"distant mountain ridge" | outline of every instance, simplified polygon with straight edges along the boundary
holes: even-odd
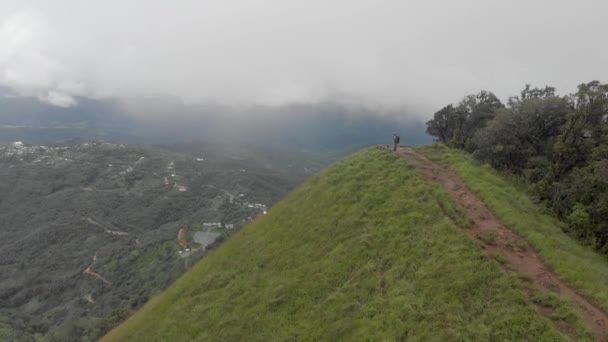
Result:
[[[77,106],[65,108],[49,105],[31,97],[6,96],[0,97],[0,142],[24,141],[36,143],[76,138],[87,139],[102,139],[132,143],[177,143],[195,140],[224,143],[244,143],[270,147],[279,146],[301,150],[322,151],[351,151],[370,144],[389,143],[393,132],[399,131],[405,144],[418,145],[430,142],[431,138],[426,134],[423,122],[396,115],[381,115],[363,106],[350,106],[329,102],[310,104],[294,104],[277,107],[255,106],[237,109],[225,106],[210,104],[186,105],[172,98],[137,99],[127,102],[116,99],[94,99],[79,97]]]

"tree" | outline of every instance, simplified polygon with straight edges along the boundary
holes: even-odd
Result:
[[[539,99],[550,97],[555,97],[555,87],[546,86],[542,89],[538,88],[531,88],[530,84],[526,84],[525,88],[521,92],[521,100],[532,99]]]
[[[579,85],[577,93],[569,97],[573,110],[568,116],[567,123],[558,138],[555,147],[554,171],[558,178],[563,178],[573,167],[585,165],[591,161],[592,153],[593,149],[603,144],[605,139],[607,129],[608,109],[608,85],[602,84],[598,81],[593,81],[588,83]]]
[[[516,98],[511,98],[509,107],[498,109],[495,117],[475,133],[474,138],[476,149],[475,154],[480,158],[498,168],[518,172],[523,170],[530,162],[533,157],[546,157],[561,128],[565,122],[569,107],[568,103],[565,99],[553,96],[547,97],[528,97],[523,100]]]
[[[453,147],[470,150],[475,149],[471,144],[471,138],[474,132],[478,129],[485,126],[486,123],[493,118],[497,109],[505,107],[493,93],[486,91],[480,91],[477,95],[467,95],[456,107],[449,105],[436,112],[433,119],[427,122],[427,133],[438,138],[443,142]]]
[[[426,123],[427,127],[427,132],[428,134],[439,138],[444,144],[449,144],[454,136],[455,132],[461,129],[464,122],[463,118],[458,116],[458,114],[452,105],[448,105],[434,114],[434,118]]]
[[[556,96],[554,87],[534,88],[527,84],[518,96],[510,97],[506,107],[490,92],[482,91],[475,95],[468,95],[457,105],[443,107],[427,124],[427,132],[437,137],[449,146],[467,150],[477,158],[500,170],[523,176],[539,199],[547,204],[555,215],[569,224],[569,233],[608,254],[608,152],[608,84],[593,81],[579,85],[576,93],[565,96]]]

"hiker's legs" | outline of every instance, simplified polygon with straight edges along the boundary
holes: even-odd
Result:
[[[396,143],[394,143],[393,151],[396,151],[397,149],[398,144]]]

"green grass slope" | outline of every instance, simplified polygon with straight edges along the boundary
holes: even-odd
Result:
[[[105,337],[103,341],[266,341],[299,340],[305,341],[368,340],[510,340],[551,341],[565,339],[531,305],[516,277],[503,272],[496,262],[485,257],[483,251],[464,234],[468,221],[451,203],[443,190],[425,182],[412,165],[381,148],[370,148],[335,164],[303,185],[271,210],[268,215],[260,217],[199,263],[166,291]]]
[[[440,144],[436,144],[419,149],[425,155],[453,169],[473,191],[477,193],[505,224],[519,233],[533,245],[545,261],[561,278],[604,309],[608,311],[608,262],[605,257],[595,252],[567,235],[560,227],[560,222],[548,215],[543,213],[543,209],[534,203],[526,193],[500,175],[490,167],[477,162],[469,155],[464,152],[446,147]]]

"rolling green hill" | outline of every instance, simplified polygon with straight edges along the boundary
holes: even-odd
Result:
[[[537,204],[526,194],[527,190],[523,184],[519,183],[514,184],[487,165],[480,163],[464,152],[438,144],[422,147],[421,151],[427,156],[453,169],[467,184],[474,191],[481,197],[503,222],[528,240],[535,248],[544,260],[559,277],[574,287],[580,293],[589,298],[604,310],[608,310],[608,263],[605,256],[595,251],[589,246],[585,246],[567,234],[567,225],[546,214],[547,210]]]
[[[274,207],[267,215],[259,217],[184,275],[166,291],[152,300],[120,326],[105,337],[103,341],[247,341],[292,340],[312,341],[325,340],[432,340],[443,341],[466,340],[593,340],[592,335],[567,303],[548,293],[531,300],[525,279],[503,270],[500,260],[488,257],[480,245],[466,235],[471,223],[464,212],[454,206],[444,189],[425,181],[413,165],[384,149],[375,147],[346,158],[311,179]],[[552,314],[544,314],[534,305],[533,300],[544,302]]]

